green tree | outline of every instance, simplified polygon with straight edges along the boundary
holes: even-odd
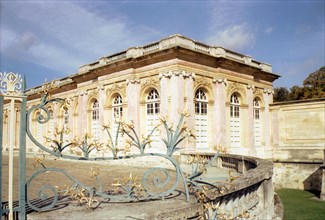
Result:
[[[289,99],[289,92],[287,88],[283,87],[278,87],[280,88],[275,88],[274,90],[274,94],[273,98],[275,102],[277,102],[288,101]]]
[[[308,75],[308,76],[303,82],[303,87],[300,87],[296,85],[290,88],[290,92],[287,88],[283,87],[275,88],[274,91],[274,97],[273,97],[275,102],[280,102],[284,101],[297,100],[309,99],[320,98],[325,98],[325,65],[318,70]]]
[[[289,100],[300,100],[304,99],[304,94],[305,90],[304,87],[300,87],[295,85],[296,86],[291,87],[290,90],[289,96]]]
[[[303,82],[303,83],[305,90],[304,97],[305,99],[312,98],[324,98],[325,96],[325,65],[318,70],[310,74],[309,75]]]

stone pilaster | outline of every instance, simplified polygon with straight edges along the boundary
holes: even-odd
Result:
[[[126,94],[128,98],[127,103],[128,109],[127,116],[127,120],[129,121],[133,121],[137,133],[139,133],[140,129],[140,84],[140,80],[138,79],[132,79],[130,80],[126,80],[127,85]]]
[[[194,81],[195,75],[193,74],[190,76],[185,78],[185,83],[186,87],[185,91],[186,103],[185,107],[189,113],[190,115],[187,119],[187,128],[195,132],[195,114],[194,95]],[[190,139],[192,140],[187,140],[187,148],[190,149],[195,149],[195,139]]]
[[[215,99],[215,102],[213,112],[214,118],[214,122],[212,125],[212,130],[216,132],[214,132],[213,141],[214,144],[220,145],[223,147],[227,146],[227,135],[226,130],[227,124],[226,119],[227,117],[226,99],[226,91],[227,79],[215,78],[213,80],[214,85],[213,86],[213,91]]]
[[[107,122],[105,123],[104,106],[106,102],[105,101],[106,95],[104,87],[101,85],[99,85],[98,89],[98,93],[99,111],[99,140],[103,140],[104,136],[103,132],[102,125],[107,124]]]
[[[196,74],[183,71],[176,70],[172,70],[164,73],[160,73],[159,77],[160,79],[162,91],[161,92],[161,113],[163,116],[168,115],[169,121],[173,123],[175,127],[178,123],[180,116],[179,112],[181,112],[185,109],[190,112],[190,117],[186,119],[188,128],[194,130],[195,126],[195,122],[194,101],[194,94],[193,90],[194,88],[194,84],[193,80]],[[194,148],[194,144],[184,142],[183,146],[181,147]],[[168,106],[169,96],[170,98],[170,107]]]
[[[160,74],[160,88],[163,88],[161,89],[160,98],[160,115],[164,117],[167,116],[168,116],[169,110],[168,100],[169,92],[169,79],[170,77]]]
[[[79,138],[83,138],[83,136],[85,133],[86,130],[88,134],[91,131],[88,131],[88,122],[87,124],[88,119],[87,110],[88,106],[87,105],[88,93],[86,92],[81,91],[79,94],[78,101],[78,119],[79,117],[78,130]]]
[[[170,112],[170,121],[171,121],[175,124],[173,125],[177,125],[180,116],[179,114],[184,108],[184,79],[179,74],[179,72],[174,71],[173,74],[170,79],[170,95],[171,99]]]
[[[271,134],[271,117],[269,105],[270,104],[273,102],[273,91],[269,89],[264,89],[263,94],[264,104],[265,108],[264,113],[264,133],[263,131],[264,136],[265,146],[267,150],[271,151]]]
[[[254,111],[253,94],[254,86],[252,85],[248,85],[247,88],[247,100],[248,104],[247,121],[247,127],[246,127],[248,132],[247,143],[247,147],[251,149],[250,155],[256,155],[255,147],[254,128]]]

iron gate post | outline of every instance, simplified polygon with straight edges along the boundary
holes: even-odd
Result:
[[[27,125],[26,119],[27,115],[26,114],[26,104],[27,100],[25,95],[25,97],[22,97],[22,99],[20,111],[20,119],[19,150],[19,201],[19,219],[22,220],[26,219],[26,123]]]
[[[2,153],[3,145],[3,114],[4,102],[4,98],[0,93],[0,206],[0,218],[2,218],[3,211],[2,210]]]

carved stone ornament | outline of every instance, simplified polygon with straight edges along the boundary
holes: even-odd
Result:
[[[253,85],[247,85],[247,89],[252,89],[254,91],[255,90],[255,86]]]
[[[253,96],[258,96],[262,97],[262,90],[260,89],[255,89],[253,93],[255,95]]]
[[[106,94],[108,95],[113,92],[115,91],[119,91],[124,98],[126,95],[126,87],[125,83],[113,83],[113,84],[106,87]]]
[[[159,81],[153,77],[149,77],[149,78],[143,80],[141,84],[142,87],[149,85],[160,85]]]
[[[0,71],[0,94],[7,95],[20,95],[22,94],[23,86],[23,80],[21,75],[20,74],[11,72],[7,73],[6,72],[2,73]]]
[[[238,91],[242,92],[243,95],[247,94],[246,93],[244,86],[240,84],[235,82],[235,83],[230,84],[228,88],[228,94],[232,94],[234,91]]]
[[[159,74],[159,79],[162,79],[163,77],[170,78],[173,76],[181,76],[185,78],[193,78],[194,80],[195,76],[195,73],[191,73],[184,70],[170,70],[170,71],[162,73]]]
[[[98,96],[98,91],[95,87],[94,89],[92,89],[88,91],[89,93],[88,92],[89,96]]]
[[[206,77],[198,76],[195,78],[194,85],[195,88],[200,87],[204,87],[212,89],[212,85],[211,80],[207,79]]]

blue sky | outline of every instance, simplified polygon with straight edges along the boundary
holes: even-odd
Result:
[[[101,57],[125,50],[133,46],[141,46],[161,39],[174,34],[180,34],[201,42],[212,45],[221,46],[251,56],[256,60],[272,64],[273,72],[282,76],[273,84],[277,87],[281,86],[290,87],[294,85],[302,85],[303,80],[311,73],[325,65],[324,25],[325,1],[308,0],[304,1],[247,1],[176,1],[146,1],[142,0],[128,1],[55,1],[51,0],[35,1],[28,0],[22,1],[12,0],[8,1],[0,0],[0,72],[16,72],[27,75],[27,87],[33,87],[54,79],[65,77],[78,72],[78,67],[97,60]]]

